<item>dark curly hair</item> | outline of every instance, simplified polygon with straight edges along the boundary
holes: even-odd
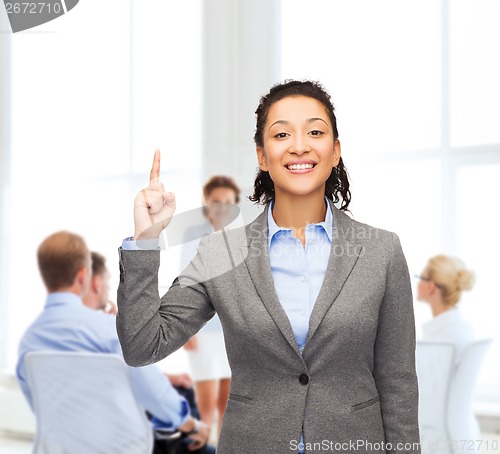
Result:
[[[271,89],[269,93],[261,98],[256,111],[256,129],[254,137],[255,144],[259,147],[263,147],[263,131],[264,127],[270,107],[276,102],[286,97],[293,96],[303,96],[312,98],[317,100],[323,104],[327,110],[333,129],[334,140],[338,138],[338,133],[336,119],[334,112],[334,108],[329,95],[319,82],[309,81],[286,80],[282,83],[274,85]],[[326,182],[325,189],[325,196],[336,203],[342,198],[342,203],[340,209],[346,211],[350,202],[351,197],[348,174],[341,157],[338,165],[334,168]],[[252,202],[265,204],[274,198],[274,184],[268,172],[259,169],[254,182],[254,194],[248,197]]]

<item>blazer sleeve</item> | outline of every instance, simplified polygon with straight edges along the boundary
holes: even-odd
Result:
[[[158,288],[158,273],[160,262],[160,252],[149,250],[127,250],[119,249],[120,263],[120,281],[117,294],[118,313],[116,319],[118,336],[121,344],[125,361],[132,366],[142,366],[156,362],[164,358],[184,345],[216,313],[210,301],[206,287],[208,279],[208,235],[201,240],[195,257],[174,281],[164,296],[160,299]]]
[[[384,297],[380,309],[377,335],[374,350],[374,376],[379,395],[387,448],[387,453],[394,454],[408,453],[415,454],[420,453],[418,419],[418,386],[415,365],[415,326],[412,294],[408,269],[398,236],[393,232],[392,253],[386,278],[386,287]]]

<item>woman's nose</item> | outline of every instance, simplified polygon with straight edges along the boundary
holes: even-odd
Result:
[[[288,152],[292,152],[297,154],[301,154],[305,152],[310,151],[310,147],[308,144],[306,139],[300,136],[296,136],[295,139],[291,145]]]

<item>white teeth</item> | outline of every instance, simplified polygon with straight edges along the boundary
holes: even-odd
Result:
[[[293,164],[286,167],[291,170],[301,170],[310,169],[314,167],[314,165],[312,164]]]

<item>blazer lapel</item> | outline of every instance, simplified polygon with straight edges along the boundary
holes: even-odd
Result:
[[[243,246],[241,252],[245,258],[244,262],[247,268],[256,289],[263,303],[285,338],[298,355],[302,358],[300,351],[296,342],[292,327],[286,314],[278,298],[275,288],[271,270],[268,245],[268,226],[267,219],[270,203],[268,203],[264,211],[252,222],[247,227],[248,244]]]
[[[334,302],[337,297],[360,255],[363,254],[361,245],[357,245],[355,231],[351,218],[346,214],[335,207],[332,201],[328,199],[332,209],[333,217],[332,244],[328,264],[321,288],[311,314],[308,335],[306,341],[305,348],[317,329],[326,313]]]

